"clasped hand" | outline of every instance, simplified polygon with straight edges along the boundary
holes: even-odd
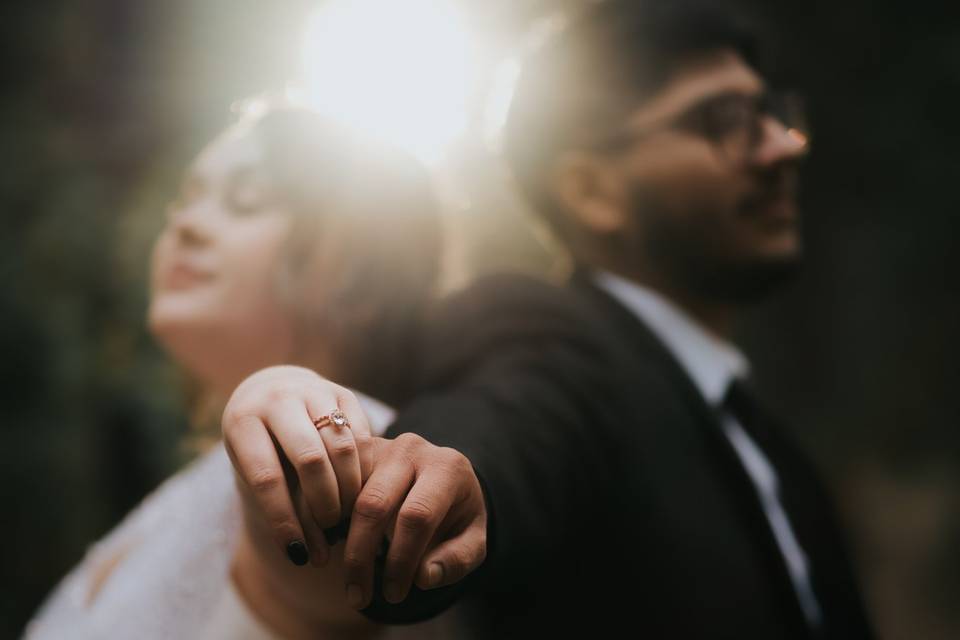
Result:
[[[482,490],[469,460],[454,449],[435,446],[416,435],[407,433],[390,440],[374,436],[356,395],[305,368],[278,365],[253,374],[236,389],[224,410],[222,425],[225,445],[236,472],[250,545],[261,565],[281,579],[295,564],[325,567],[331,563],[331,554],[340,552],[347,604],[358,610],[369,605],[372,595],[375,560],[385,538],[389,541],[384,568],[384,598],[394,603],[404,600],[413,584],[425,590],[455,583],[477,568],[485,560],[487,515]],[[349,524],[345,545],[330,546],[330,530],[347,520]],[[349,423],[344,425],[323,419],[340,410]],[[313,582],[316,590],[329,589],[330,580]]]

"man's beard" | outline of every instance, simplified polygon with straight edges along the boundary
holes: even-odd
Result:
[[[743,305],[759,302],[794,279],[799,270],[800,262],[797,258],[783,258],[717,265],[713,270],[705,269],[691,270],[686,276],[691,289],[705,298],[719,302]]]
[[[801,260],[795,255],[781,257],[739,256],[724,254],[716,243],[723,238],[703,222],[711,219],[708,211],[699,216],[685,217],[674,215],[654,199],[636,190],[632,199],[633,214],[640,228],[639,241],[634,250],[642,252],[638,259],[667,281],[671,287],[705,300],[728,304],[744,305],[760,301],[793,279],[799,270]]]

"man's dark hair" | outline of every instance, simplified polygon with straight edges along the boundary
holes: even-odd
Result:
[[[752,67],[759,68],[759,41],[753,28],[731,3],[714,0],[605,0],[588,9],[526,59],[516,87],[504,130],[504,153],[521,191],[554,231],[564,238],[564,225],[545,183],[553,161],[565,149],[574,148],[583,137],[603,133],[665,85],[679,63],[694,54],[725,48],[736,50]]]

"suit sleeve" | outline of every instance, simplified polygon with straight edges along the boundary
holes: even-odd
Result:
[[[602,433],[595,428],[604,421],[604,368],[596,350],[586,343],[573,339],[533,335],[491,349],[474,365],[441,390],[422,395],[409,405],[387,432],[388,437],[411,431],[439,446],[449,446],[463,453],[472,462],[485,493],[488,509],[488,555],[483,567],[459,584],[439,590],[417,593],[399,606],[376,601],[365,613],[379,622],[411,622],[438,614],[467,590],[528,581],[541,567],[569,553],[568,544],[583,523],[593,520],[597,504],[598,485],[606,483]]]

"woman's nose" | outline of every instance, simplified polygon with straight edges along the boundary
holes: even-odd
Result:
[[[206,245],[210,243],[214,237],[210,212],[204,211],[204,206],[200,203],[196,203],[171,212],[170,217],[170,224],[175,237],[180,244],[190,247]]]

